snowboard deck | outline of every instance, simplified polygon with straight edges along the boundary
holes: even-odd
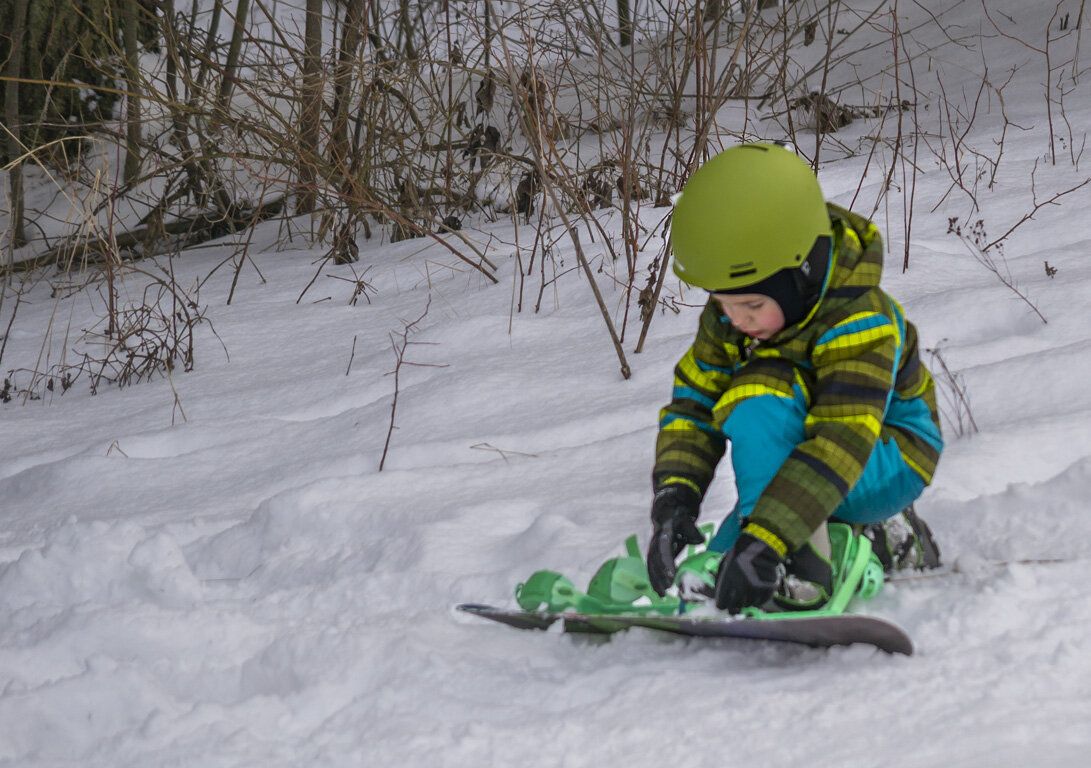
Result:
[[[642,614],[601,615],[597,614],[530,612],[475,604],[459,604],[457,610],[521,629],[544,630],[561,620],[565,632],[608,635],[635,627],[657,630],[692,637],[753,639],[795,643],[815,647],[828,647],[861,643],[871,645],[886,652],[913,655],[912,640],[900,627],[877,617],[846,613],[830,614],[819,611],[811,612],[766,614],[753,617],[731,617]]]

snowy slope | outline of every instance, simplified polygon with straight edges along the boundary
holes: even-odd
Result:
[[[645,538],[656,412],[669,396],[672,366],[692,338],[699,309],[657,316],[643,355],[629,355],[634,377],[625,382],[589,289],[576,272],[562,278],[540,313],[511,314],[515,247],[497,247],[501,284],[491,286],[432,244],[360,242],[375,296],[350,307],[351,285],[325,277],[296,305],[322,250],[275,251],[276,223],[257,232],[264,282],[248,267],[229,307],[230,275],[218,274],[200,293],[229,357],[206,325],[194,372],[92,397],[80,386],[49,401],[0,407],[0,766],[550,766],[618,765],[1010,766],[1084,766],[1091,741],[1091,574],[1085,554],[1091,527],[1085,501],[1091,481],[1091,323],[1091,193],[1078,192],[1041,211],[1007,240],[1005,268],[1049,322],[1045,323],[947,231],[949,217],[971,216],[957,194],[932,213],[952,182],[934,163],[918,177],[910,271],[901,273],[901,197],[875,214],[892,252],[884,281],[967,392],[978,432],[959,437],[952,422],[940,474],[919,505],[956,573],[898,582],[858,609],[892,619],[911,633],[918,654],[904,659],[857,647],[825,651],[757,644],[686,642],[635,631],[598,645],[549,633],[521,633],[453,614],[454,602],[509,602],[513,585],[541,567],[585,581],[632,531]],[[1039,62],[1015,42],[994,36],[985,46],[990,62],[1028,61],[1004,93],[1009,117],[1028,129],[1009,133],[997,185],[979,196],[982,217],[995,238],[1031,208],[1030,170],[1039,159],[1038,199],[1083,181],[1070,161],[1049,167]],[[396,423],[385,468],[377,471],[391,417],[394,357],[388,336],[423,314],[401,372]],[[864,156],[828,163],[819,177],[835,202],[850,203],[867,160]],[[976,92],[980,53],[948,49],[947,92]],[[182,280],[206,275],[234,249],[228,243],[178,260]],[[42,339],[13,333],[4,360],[5,369],[34,366]],[[43,327],[56,305],[44,283],[27,296],[19,322]],[[1087,84],[1080,80],[1065,100],[1072,126],[1091,123]],[[731,508],[730,473],[726,468],[705,506],[710,520]],[[476,238],[515,242],[509,225],[482,224]],[[994,110],[977,126],[982,147],[1000,123]],[[875,200],[882,174],[871,172],[859,200]],[[859,142],[870,128],[864,123],[845,129],[843,141]],[[76,327],[90,321],[84,307],[65,305]],[[998,6],[1025,21],[1035,15],[1012,1]],[[976,8],[965,7],[957,21],[978,24]],[[575,262],[563,240],[557,258]]]

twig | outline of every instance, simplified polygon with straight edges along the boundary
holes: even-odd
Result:
[[[1027,558],[1016,560],[985,562],[978,566],[968,569],[960,568],[958,563],[949,569],[943,568],[934,570],[903,572],[885,577],[883,582],[892,584],[926,580],[954,575],[971,575],[982,572],[990,568],[1006,568],[1017,565],[1049,565],[1060,564],[1073,561],[1063,558]]]
[[[605,322],[620,362],[622,377],[627,380],[631,377],[631,370],[628,364],[618,335],[610,318],[609,313],[590,266],[584,254],[580,240],[577,227],[570,227],[569,233],[575,249],[578,260],[583,268]]]
[[[357,336],[354,335],[349,361],[347,366],[345,375],[348,376],[351,370],[351,368],[354,358],[357,340]]]
[[[982,246],[986,236],[983,220],[978,219],[971,229],[969,234],[965,234],[956,217],[948,220],[948,234],[955,234],[979,263],[992,273],[1008,288],[1034,311],[1044,324],[1048,323],[1047,319],[1023,291],[1018,288],[1010,274],[1003,274],[989,251],[989,246]],[[1003,248],[998,246],[998,250],[1003,260]]]
[[[399,395],[400,373],[403,364],[424,367],[447,367],[444,365],[409,362],[405,361],[405,352],[409,345],[417,343],[408,341],[409,333],[427,316],[431,301],[431,295],[429,295],[425,309],[416,320],[405,324],[400,336],[400,342],[395,340],[395,335],[392,331],[390,336],[396,359],[395,369],[387,374],[394,376],[394,391],[389,425],[378,470],[383,471],[389,449],[392,435],[395,428],[395,419]]]
[[[951,371],[941,354],[940,347],[947,339],[943,339],[935,348],[924,349],[929,355],[934,366],[938,365],[942,373],[942,379],[950,389],[951,393],[944,392],[945,397],[949,400],[954,413],[950,419],[959,437],[964,436],[967,432],[974,433],[979,431],[971,411],[969,397],[962,380],[961,375]]]
[[[524,453],[524,452],[504,450],[497,448],[488,443],[480,443],[469,446],[471,450],[486,450],[496,452],[506,463],[508,455],[519,456],[530,458],[538,458],[537,454]]]
[[[1059,198],[1069,194],[1091,183],[1090,177],[1079,184],[1066,190],[1057,193],[1047,200],[1040,202],[1037,201],[1035,196],[1033,209],[1022,217],[1013,225],[1000,237],[984,246],[983,250],[986,251],[1000,244],[1018,228],[1028,221],[1032,220],[1037,212],[1042,208],[1048,205],[1056,205]],[[1038,163],[1035,163],[1035,167],[1032,171],[1031,177],[1032,181],[1032,195],[1034,192],[1034,172]]]
[[[647,313],[642,324],[641,331],[635,351],[636,355],[641,353],[656,309],[659,303],[662,290],[670,263],[669,247],[665,244],[660,256],[661,261],[659,265],[658,273],[655,277],[655,288],[650,301],[647,305]],[[669,228],[669,215],[663,222],[664,234],[664,241],[666,241],[666,232]]]

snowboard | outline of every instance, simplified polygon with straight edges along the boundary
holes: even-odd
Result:
[[[913,655],[912,640],[900,627],[882,619],[857,614],[816,611],[789,613],[770,613],[746,617],[695,616],[647,614],[595,614],[535,612],[512,610],[477,604],[459,604],[457,610],[520,629],[544,630],[561,621],[565,632],[608,635],[635,627],[650,629],[692,637],[753,639],[794,643],[815,647],[829,647],[859,643],[871,645],[886,652]]]

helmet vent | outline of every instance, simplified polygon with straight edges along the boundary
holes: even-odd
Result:
[[[739,265],[744,268],[733,267],[730,273],[730,278],[732,280],[754,274],[758,271],[756,268],[749,264],[745,265]]]

